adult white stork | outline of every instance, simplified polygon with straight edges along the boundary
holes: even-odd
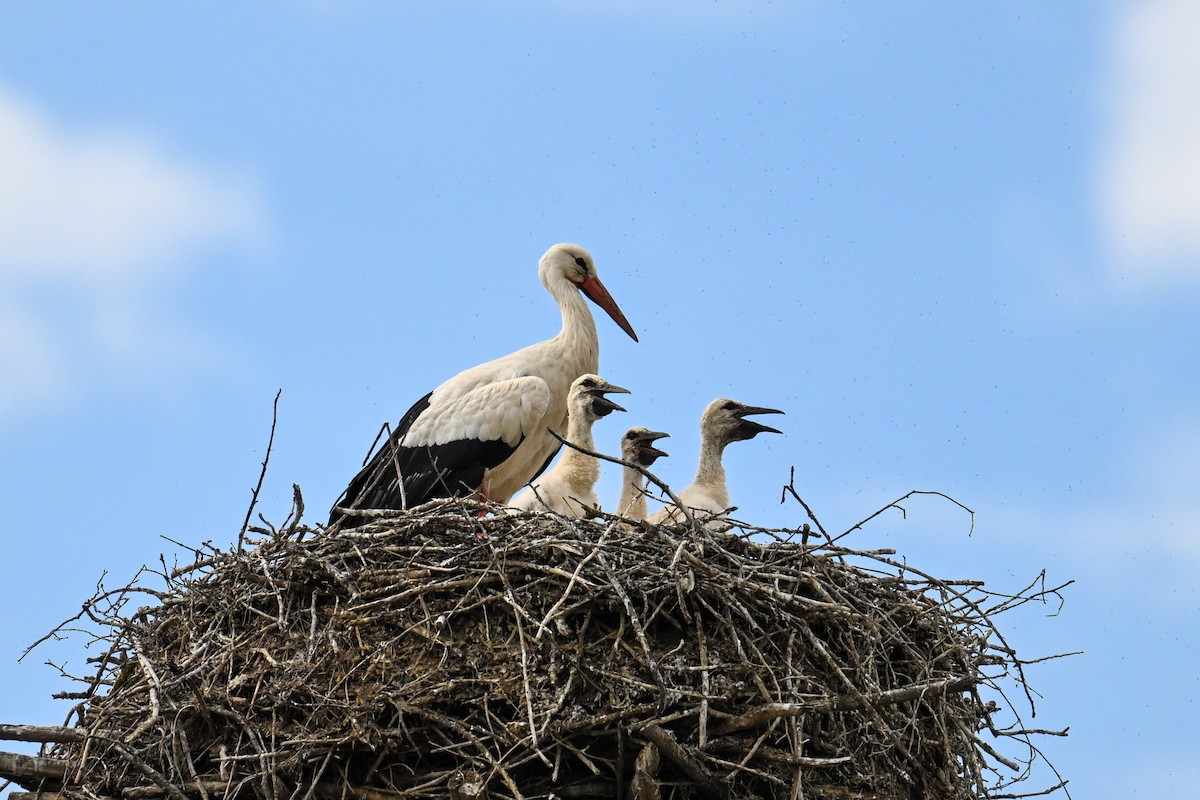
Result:
[[[510,503],[512,507],[525,510],[549,510],[566,516],[583,517],[587,509],[599,506],[594,487],[600,476],[600,464],[597,458],[566,446],[556,464],[534,481]],[[595,374],[585,374],[574,381],[568,395],[569,412],[566,441],[589,451],[595,451],[592,429],[595,422],[613,411],[626,411],[623,407],[606,397],[605,393],[629,393],[627,389],[610,384]]]
[[[584,296],[596,303],[636,342],[635,332],[599,278],[592,258],[584,248],[571,244],[555,244],[539,260],[539,278],[561,309],[562,330],[554,337],[459,373],[417,401],[400,420],[389,438],[351,482],[331,511],[330,525],[342,518],[344,526],[360,525],[364,518],[335,509],[407,509],[438,497],[467,496],[502,502],[544,470],[561,444],[548,431],[563,435],[566,427],[568,388],[579,375],[598,371],[598,336]]]
[[[785,412],[774,409],[750,406],[725,398],[720,398],[711,402],[701,416],[701,449],[698,469],[694,482],[678,494],[679,501],[687,508],[712,515],[720,514],[732,506],[722,459],[725,447],[732,442],[753,439],[759,432],[782,433],[776,429],[745,418],[756,414],[780,414]],[[681,521],[682,513],[672,505],[662,508],[649,518],[655,524]]]
[[[644,427],[633,427],[622,436],[621,445],[622,460],[648,468],[658,459],[669,454],[654,447],[654,441],[670,436],[665,433],[653,431]],[[616,513],[621,516],[638,521],[647,520],[647,505],[645,487],[646,478],[642,473],[630,466],[624,466],[623,471],[622,490]]]

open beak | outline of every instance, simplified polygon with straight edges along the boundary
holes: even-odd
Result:
[[[593,276],[578,284],[582,292],[593,302],[602,309],[636,342],[638,338],[632,327],[605,287],[597,277]]]
[[[659,458],[668,456],[669,454],[654,447],[653,442],[659,439],[669,437],[669,434],[652,431],[638,438],[638,461],[640,465],[648,467],[652,464]]]
[[[629,394],[630,390],[607,383],[605,385],[589,390],[589,394],[593,396],[592,405],[593,413],[600,417],[606,416],[613,411],[626,411],[626,409],[604,395],[611,393],[622,393]]]
[[[734,413],[741,419],[739,426],[739,432],[747,439],[751,438],[760,433],[773,433],[782,434],[780,430],[761,424],[754,420],[745,419],[746,416],[764,414],[781,414],[785,412],[775,409],[761,407],[743,406]]]

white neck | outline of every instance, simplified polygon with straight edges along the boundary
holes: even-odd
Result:
[[[571,379],[580,374],[598,371],[598,337],[594,320],[585,298],[578,287],[561,275],[556,273],[547,279],[547,287],[560,309],[562,316],[562,330],[551,342],[566,353],[577,354],[583,363],[571,366],[579,369],[572,373]]]
[[[703,437],[699,463],[694,485],[703,487],[712,498],[724,507],[728,507],[730,498],[727,486],[726,475],[722,462],[723,449],[727,443],[711,437]]]
[[[623,470],[622,490],[618,508],[618,514],[631,519],[644,520],[647,516],[647,506],[646,497],[644,492],[645,478],[638,470],[625,466]]]
[[[584,454],[568,446],[555,469],[562,473],[569,488],[581,492],[593,489],[599,478],[600,466],[596,458]],[[578,415],[571,415],[568,420],[567,441],[590,451],[595,451],[592,430],[594,420],[583,418]]]

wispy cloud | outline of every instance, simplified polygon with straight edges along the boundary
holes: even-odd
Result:
[[[976,510],[973,538],[966,537],[971,522],[962,508],[935,496],[915,497],[903,503],[907,515],[893,508],[871,521],[863,532],[850,538],[850,546],[897,546],[905,554],[921,541],[925,559],[932,553],[952,570],[976,568],[980,559],[1013,569],[1018,580],[1032,576],[1039,567],[1047,567],[1054,578],[1085,578],[1094,586],[1120,580],[1126,592],[1160,609],[1195,610],[1200,591],[1193,577],[1200,560],[1200,412],[1183,413],[1162,419],[1129,444],[1107,455],[1108,488],[1075,493],[1055,492],[1051,501],[1034,484],[1002,496],[977,487],[953,490],[955,498]],[[869,503],[860,494],[823,497],[816,511],[835,534],[913,487],[889,480],[890,489],[872,490]],[[829,509],[854,509],[837,519]]]
[[[0,277],[40,280],[70,277],[93,281],[171,270],[179,255],[200,244],[221,239],[246,239],[258,236],[264,223],[258,201],[250,189],[231,176],[222,176],[179,162],[144,135],[114,132],[72,133],[44,119],[33,107],[0,90],[0,215]]]
[[[1139,442],[1111,456],[1112,489],[1107,492],[1092,492],[1077,500],[1060,496],[1053,504],[1010,498],[978,501],[977,507],[989,509],[981,521],[985,535],[1001,536],[1006,548],[1025,546],[1055,557],[1055,571],[1077,577],[1088,574],[1122,582],[1128,593],[1159,608],[1194,609],[1198,594],[1193,575],[1200,564],[1200,479],[1200,414],[1163,419],[1155,429],[1144,431]]]
[[[1127,478],[1130,494],[1126,501],[1125,515],[1134,518],[1126,529],[1128,533],[1137,532],[1137,539],[1152,550],[1162,549],[1168,556],[1186,558],[1192,567],[1200,563],[1200,478],[1200,416],[1182,416],[1162,420],[1157,429],[1147,435],[1126,461]]]
[[[707,0],[703,3],[692,0],[657,0],[651,3],[640,0],[484,0],[489,3],[520,8],[545,9],[585,17],[622,20],[681,28],[707,27],[715,25],[734,24],[751,25],[768,23],[795,6],[771,0]]]
[[[53,343],[46,327],[34,317],[15,305],[0,300],[0,372],[3,376],[4,389],[0,391],[0,420],[29,404],[41,403],[53,398],[60,392],[65,379],[66,371],[59,353]]]
[[[1114,454],[1110,470],[1117,488],[1108,493],[1098,493],[1082,503],[1043,507],[1010,503],[1000,527],[1008,532],[1006,536],[1052,537],[1060,548],[1099,567],[1123,567],[1139,559],[1147,569],[1167,571],[1173,567],[1191,572],[1200,564],[1200,496],[1195,489],[1200,482],[1200,416],[1184,416],[1161,420],[1157,427],[1142,434],[1141,440],[1127,450]]]
[[[121,342],[125,342],[125,362],[138,361],[147,369],[179,358],[183,349],[194,349],[198,338],[158,309],[181,271],[198,262],[197,254],[214,245],[254,246],[266,239],[267,223],[262,201],[247,180],[187,163],[145,134],[125,131],[78,131],[50,119],[31,103],[0,88],[0,306],[0,372],[10,379],[0,403],[0,418],[79,389],[81,381],[73,376],[120,362]],[[163,358],[142,357],[154,350]]]
[[[1200,5],[1190,0],[1155,0],[1131,4],[1119,18],[1115,34],[1109,102],[1111,128],[1101,162],[1099,201],[1107,246],[1119,275],[1148,285],[1200,280],[1200,102],[1200,59],[1196,58],[1196,42],[1200,40]]]

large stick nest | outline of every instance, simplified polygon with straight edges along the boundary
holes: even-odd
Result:
[[[793,531],[636,526],[612,518],[572,520],[548,514],[481,516],[469,502],[447,502],[374,520],[356,530],[327,533],[291,524],[240,550],[198,552],[196,564],[162,572],[167,589],[100,590],[84,608],[102,652],[73,712],[80,740],[58,743],[47,754],[66,765],[64,778],[41,786],[74,797],[260,798],[266,800],[355,797],[371,798],[966,798],[991,797],[1025,777],[1036,750],[1019,720],[1001,725],[991,686],[1019,675],[1020,664],[993,624],[996,612],[1047,593],[1043,587],[999,601],[972,582],[946,583],[889,560],[887,551],[858,552]],[[158,605],[124,613],[134,592],[150,592]]]

